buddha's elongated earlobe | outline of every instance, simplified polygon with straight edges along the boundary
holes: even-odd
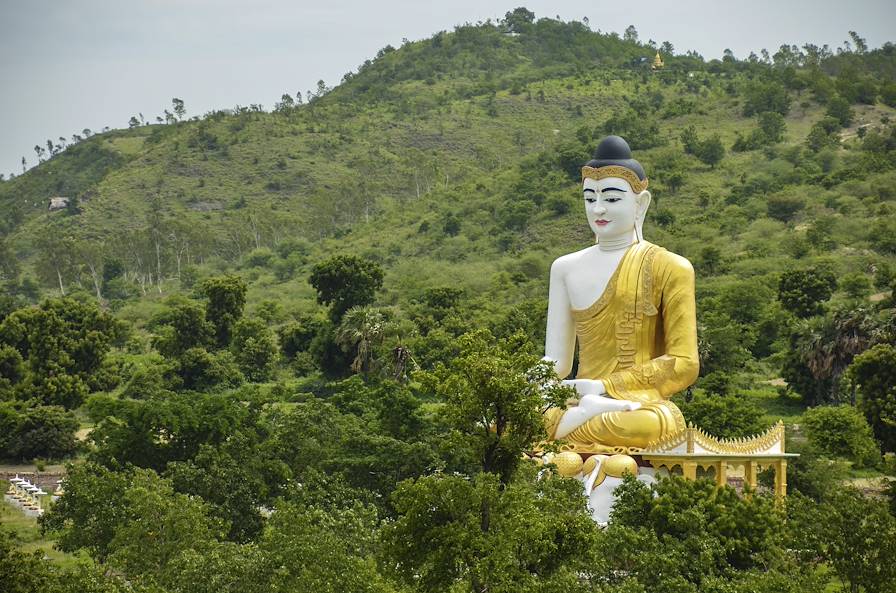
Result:
[[[638,204],[638,210],[635,221],[635,226],[636,242],[643,242],[643,231],[642,229],[647,210],[649,207],[652,197],[649,191],[645,190],[637,196]]]

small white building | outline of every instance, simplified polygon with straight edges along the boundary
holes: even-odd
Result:
[[[70,197],[64,197],[58,196],[49,198],[48,211],[55,211],[64,209],[68,207],[70,201]]]

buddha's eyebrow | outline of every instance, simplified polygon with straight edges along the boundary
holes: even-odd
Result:
[[[590,188],[585,188],[584,191],[586,193],[588,192],[592,193],[596,193],[594,189]]]
[[[602,190],[601,189],[601,193],[612,191],[614,191],[624,193],[624,190],[617,188],[613,187],[609,187]]]

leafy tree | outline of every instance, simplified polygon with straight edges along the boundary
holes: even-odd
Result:
[[[455,213],[450,213],[445,217],[445,221],[443,225],[443,230],[446,235],[451,236],[456,236],[460,233],[461,227],[461,222]]]
[[[841,126],[839,119],[828,116],[826,116],[813,125],[806,139],[806,144],[809,149],[816,153],[822,151],[827,148],[836,148],[840,143],[838,132]]]
[[[452,287],[437,287],[426,290],[422,297],[421,302],[425,307],[427,313],[433,317],[436,321],[440,321],[453,312],[457,311],[461,300],[465,293],[463,289]]]
[[[879,439],[885,451],[896,451],[896,348],[888,344],[878,344],[855,357],[848,371],[850,377],[857,387],[860,395],[858,404],[871,426],[877,439]]]
[[[118,525],[126,520],[127,514],[122,504],[122,499],[130,481],[130,474],[123,472],[115,472],[94,463],[67,465],[66,472],[65,494],[40,519],[41,531],[55,533],[58,549],[72,553],[82,548],[98,561],[103,562],[113,550],[111,545]]]
[[[577,577],[588,570],[588,552],[598,535],[596,525],[585,512],[580,482],[564,479],[534,480],[532,475],[503,487],[495,474],[482,473],[472,479],[454,475],[429,476],[401,484],[391,497],[398,517],[384,528],[384,554],[400,579],[420,591],[499,591],[578,590]]]
[[[890,254],[896,254],[896,231],[896,225],[891,219],[882,219],[876,221],[871,230],[869,238],[873,248],[879,252]]]
[[[648,113],[638,113],[632,109],[627,109],[615,113],[605,122],[601,129],[604,134],[614,134],[624,137],[632,149],[647,149],[665,144],[665,140],[660,132],[658,124]]]
[[[37,258],[35,262],[36,271],[39,279],[49,286],[58,286],[61,296],[66,296],[65,285],[70,280],[73,266],[74,242],[72,238],[64,235],[56,229],[50,230],[48,229],[37,237],[35,241],[35,246],[37,250]]]
[[[0,345],[0,392],[7,390],[13,385],[19,382],[24,377],[25,371],[24,362],[21,353],[15,347],[7,345]]]
[[[388,496],[402,480],[423,474],[438,463],[431,445],[417,440],[403,441],[386,435],[380,426],[384,413],[375,410],[382,405],[371,402],[369,397],[361,396],[369,412],[361,416],[354,413],[342,413],[334,405],[317,401],[300,403],[289,412],[273,419],[272,435],[267,445],[272,456],[286,465],[298,481],[316,472],[324,472],[331,476],[337,476],[351,487],[368,491],[374,495],[370,500],[384,506]],[[388,398],[394,403],[401,403],[401,398]],[[390,414],[401,414],[404,410],[392,410]],[[346,406],[347,397],[343,395],[341,405]],[[369,395],[383,392],[374,389],[369,391]],[[351,384],[355,387],[364,385],[359,381]]]
[[[803,416],[801,425],[810,441],[821,451],[829,455],[847,458],[855,462],[857,467],[876,465],[880,459],[880,451],[873,438],[871,428],[860,411],[849,404],[840,406],[825,406],[808,409]]]
[[[215,336],[215,327],[206,320],[204,308],[198,303],[191,301],[179,305],[164,316],[168,324],[167,330],[155,339],[153,343],[157,350],[167,357],[174,358],[179,356],[191,348],[211,346],[214,342]]]
[[[886,105],[890,107],[896,107],[896,82],[885,82],[880,89],[880,93],[881,101]]]
[[[174,386],[170,376],[173,365],[158,357],[153,357],[140,362],[131,370],[129,379],[125,383],[121,393],[122,397],[134,399],[149,399],[155,397],[162,397],[172,394],[171,390]]]
[[[231,346],[236,363],[239,368],[248,380],[257,382],[269,380],[273,374],[279,353],[276,341],[273,333],[261,319],[241,319],[234,327]]]
[[[740,496],[732,487],[718,487],[710,480],[686,480],[680,477],[669,477],[650,487],[630,477],[616,490],[617,497],[606,538],[597,554],[606,553],[611,567],[633,566],[638,580],[653,590],[659,590],[660,585],[672,582],[676,572],[682,581],[677,590],[702,590],[701,584],[709,577],[730,574],[731,570],[746,570],[763,567],[765,557],[781,553],[785,527],[783,514],[776,509],[774,499],[767,495]],[[630,546],[614,546],[614,542],[645,537],[648,550],[654,537],[662,543],[662,559],[649,557],[642,563],[632,558]],[[663,574],[649,563],[656,559],[672,574]],[[684,588],[687,582],[693,583],[697,588]]]
[[[382,287],[384,275],[381,267],[373,261],[353,256],[338,256],[315,265],[308,280],[317,292],[317,300],[322,304],[331,305],[330,314],[332,320],[337,323],[350,308],[371,304],[374,299],[375,292]]]
[[[309,353],[325,376],[331,379],[345,377],[350,371],[350,367],[353,359],[343,350],[336,339],[337,330],[332,321],[328,320],[315,335],[309,346]]]
[[[719,272],[722,265],[722,252],[718,247],[711,245],[707,245],[701,249],[698,264],[700,270],[710,275],[713,275]]]
[[[86,304],[70,299],[48,299],[37,308],[20,309],[5,318],[0,325],[0,341],[17,349],[25,362],[26,374],[17,388],[22,398],[32,397],[44,403],[74,408],[80,405],[88,390],[88,381],[99,369],[112,344],[122,333],[122,326],[109,314],[100,310],[93,304]]]
[[[9,403],[0,403],[0,423],[5,434],[0,439],[0,456],[12,460],[25,461],[39,458],[60,459],[71,455],[78,449],[75,434],[80,425],[73,413],[58,406],[34,406],[18,410]]]
[[[232,328],[242,315],[246,300],[247,284],[237,276],[227,275],[208,278],[201,282],[198,290],[207,300],[205,317],[215,328],[217,343],[220,347],[226,347],[230,342]]]
[[[224,524],[210,516],[208,506],[199,498],[175,493],[170,483],[149,470],[137,470],[119,502],[127,518],[115,526],[113,537],[109,545],[111,552],[107,559],[109,565],[121,571],[130,578],[150,583],[157,582],[165,576],[169,563],[188,551],[201,552],[211,547],[225,532]]]
[[[850,298],[857,299],[863,299],[869,294],[872,285],[871,281],[866,275],[859,272],[856,272],[845,276],[840,281],[839,286]]]
[[[820,314],[824,311],[824,302],[830,299],[837,284],[836,276],[829,270],[817,267],[808,269],[783,272],[779,281],[778,294],[778,299],[784,307],[798,317],[805,318]]]
[[[203,444],[195,458],[185,461],[172,462],[167,468],[166,476],[178,492],[201,497],[210,505],[210,513],[229,525],[228,540],[244,542],[254,539],[261,531],[263,524],[259,508],[266,488],[262,480],[262,472],[255,460],[249,458],[252,443],[240,433],[234,440],[218,448]]]
[[[12,533],[2,529],[0,533],[0,572],[6,593],[37,593],[41,591],[54,590],[57,583],[50,564],[44,560],[44,553],[41,549],[27,552],[21,550]]]
[[[184,389],[201,391],[211,389],[218,386],[231,387],[237,386],[242,383],[244,378],[232,353],[228,351],[210,352],[202,348],[197,347],[186,350],[176,359],[172,370],[180,382],[180,386]]]
[[[758,114],[758,119],[759,129],[767,143],[777,143],[783,141],[786,128],[786,124],[783,116],[780,112],[771,111]]]
[[[853,488],[842,486],[833,490],[821,504],[812,504],[799,497],[788,497],[789,530],[793,538],[791,546],[827,560],[848,591],[863,591],[881,593],[890,592],[896,579],[896,565],[887,560],[896,553],[896,518],[888,512],[886,504],[881,501],[869,498]]]
[[[665,182],[669,188],[670,193],[675,194],[680,189],[684,182],[685,178],[684,172],[678,170],[674,170],[667,174],[665,178]]]
[[[263,429],[264,423],[257,405],[251,402],[240,401],[239,395],[188,393],[175,393],[163,398],[150,399],[145,401],[125,400],[98,401],[93,398],[88,402],[88,413],[97,425],[90,434],[95,446],[89,457],[110,467],[122,467],[129,464],[161,471],[172,461],[181,461],[193,458],[203,444],[218,445],[233,438],[236,433],[254,434]]]
[[[542,413],[547,405],[563,405],[569,390],[551,382],[553,369],[530,352],[528,340],[521,333],[496,342],[485,329],[460,337],[460,354],[446,363],[441,363],[430,373],[422,373],[419,377],[428,390],[445,400],[447,421],[461,435],[472,456],[484,471],[499,475],[503,484],[507,484],[519,464],[523,453],[531,448],[534,443],[546,437]]]
[[[789,113],[791,101],[786,89],[782,84],[771,80],[755,79],[745,85],[743,90],[744,102],[743,114],[748,117],[757,114],[767,112],[775,112],[785,116]]]
[[[508,11],[505,15],[503,23],[509,33],[521,33],[527,30],[533,22],[535,18],[535,14],[524,7],[518,7],[512,11]]]
[[[581,170],[584,163],[588,161],[588,147],[581,143],[572,141],[564,144],[558,148],[557,155],[558,162],[561,168],[570,180],[577,181],[581,178]]]
[[[297,321],[289,323],[278,329],[278,336],[281,351],[286,358],[291,359],[295,357],[297,353],[308,351],[314,337],[320,330],[323,323],[321,320],[310,317],[305,317]]]
[[[853,120],[854,115],[849,102],[845,99],[839,96],[834,96],[829,100],[827,109],[825,115],[836,120],[841,127],[849,127]]]
[[[695,155],[698,151],[700,144],[700,140],[695,126],[693,124],[686,127],[681,133],[680,138],[685,153]]]
[[[182,120],[185,116],[186,112],[183,100],[178,98],[172,98],[172,108],[175,115],[177,116],[178,120]]]
[[[700,143],[696,156],[705,164],[709,165],[713,169],[724,157],[726,151],[719,135],[716,134]]]

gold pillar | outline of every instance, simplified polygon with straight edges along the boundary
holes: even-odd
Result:
[[[782,497],[786,496],[787,484],[786,478],[787,462],[784,458],[775,462],[775,495],[778,497]]]
[[[691,480],[695,480],[697,473],[697,463],[692,461],[686,461],[682,463],[683,478]]]
[[[744,483],[753,491],[755,491],[757,487],[757,464],[752,460],[748,460],[744,462]]]
[[[716,482],[717,486],[723,486],[727,485],[727,465],[725,461],[721,460],[715,464]]]

